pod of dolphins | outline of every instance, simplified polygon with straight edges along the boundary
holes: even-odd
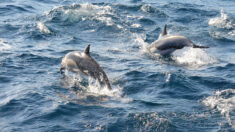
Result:
[[[70,52],[66,54],[62,60],[60,70],[61,74],[63,74],[65,69],[66,69],[72,72],[81,74],[89,76],[97,80],[102,85],[106,85],[110,91],[112,89],[108,78],[106,74],[102,68],[100,66],[90,55],[90,45],[88,45],[84,52],[76,51]],[[192,41],[187,38],[183,36],[175,35],[171,35],[167,34],[167,25],[165,25],[163,30],[161,34],[159,36],[158,40],[157,40],[151,44],[148,48],[151,53],[155,53],[159,54],[163,56],[168,56],[176,50],[181,49],[185,47],[202,48],[208,48],[210,47],[195,45]]]

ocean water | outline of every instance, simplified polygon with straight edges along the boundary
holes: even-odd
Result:
[[[189,1],[173,0],[158,1],[154,0],[32,0],[28,1],[22,0],[0,0],[0,7],[0,132],[21,132],[25,131],[46,132],[62,131],[60,132],[95,131],[120,132],[140,132],[144,131],[171,132],[231,132],[235,130],[235,0],[193,0]],[[65,78],[59,72],[61,60],[66,53],[77,50],[83,51],[87,44],[91,44],[91,56],[101,65],[108,76],[113,89],[109,90],[105,87],[100,86],[96,81],[88,77],[84,77],[68,72]],[[168,27],[169,34],[184,35],[197,44],[211,47],[207,49],[200,49],[186,48],[176,51],[169,59],[149,54],[146,47],[156,40],[165,23]]]

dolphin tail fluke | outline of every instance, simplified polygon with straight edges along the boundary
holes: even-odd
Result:
[[[193,45],[193,48],[210,48],[207,46],[205,46]]]
[[[111,90],[112,90],[111,85],[108,78],[106,74],[104,76],[104,82],[108,89]]]
[[[98,78],[99,83],[103,85],[106,85],[109,90],[112,90],[111,85],[108,79],[106,78],[105,80],[101,80]]]
[[[107,84],[106,84],[109,90],[112,90],[110,83],[109,83]]]
[[[105,84],[109,90],[112,90],[111,85],[107,76],[103,70],[102,75],[101,79],[100,77],[97,78],[100,83],[101,84]]]

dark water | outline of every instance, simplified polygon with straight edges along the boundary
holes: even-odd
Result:
[[[201,131],[235,131],[235,125],[235,1],[231,0],[200,0],[195,0],[184,2],[177,0],[156,1],[126,0],[95,0],[91,1],[75,0],[33,0],[29,1],[21,0],[0,0],[0,7],[0,128],[0,132],[19,131],[36,131],[40,132],[57,131],[69,132],[74,131],[130,131],[170,131],[175,132],[182,131],[186,132]],[[81,81],[77,75],[69,74],[67,78],[63,78],[59,72],[61,60],[66,53],[76,50],[82,50],[91,43],[91,55],[96,59],[106,72],[111,82],[113,90],[101,87],[91,79]],[[185,35],[197,44],[211,47],[206,50],[187,48],[176,51],[171,58],[165,58],[150,56],[145,47],[158,38],[164,24],[168,24],[168,30],[170,34]]]

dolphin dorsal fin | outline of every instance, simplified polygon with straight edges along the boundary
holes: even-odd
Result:
[[[89,55],[90,53],[90,44],[89,44],[84,51],[85,54]]]
[[[162,36],[167,35],[167,25],[165,23],[164,28],[162,32]]]

